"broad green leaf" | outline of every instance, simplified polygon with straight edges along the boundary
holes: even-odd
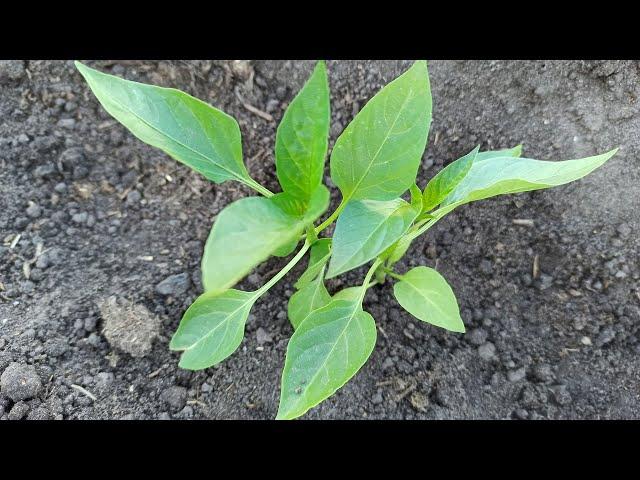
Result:
[[[474,150],[453,162],[443,169],[429,181],[424,191],[423,208],[425,212],[431,210],[440,204],[462,180],[466,175],[470,169],[479,151],[479,145]]]
[[[285,249],[292,247],[292,242],[296,241],[304,231],[305,220],[285,213],[273,198],[249,197],[231,203],[219,213],[207,239],[202,260],[202,274],[204,290],[208,292],[221,292],[234,285],[254,268],[276,252],[283,254]]]
[[[456,298],[451,288],[444,278],[436,270],[423,266],[412,269],[402,276],[401,280],[394,285],[394,294],[401,306],[416,318],[442,328],[456,332],[464,332],[465,328],[461,318]]]
[[[179,90],[154,86],[126,80],[97,71],[76,61],[76,66],[88,83],[91,89],[107,112],[126,127],[138,138],[144,142],[162,150],[175,159],[190,167],[212,181],[218,183],[231,179],[253,186],[257,183],[250,178],[242,159],[242,148],[240,131],[237,122],[229,115]]]
[[[360,296],[362,292],[362,286],[355,286],[351,287],[347,287],[335,293],[332,298],[334,300],[339,300],[356,301]]]
[[[308,201],[303,201],[287,192],[278,193],[272,197],[272,201],[278,205],[281,209],[292,216],[301,217],[305,224],[312,223],[327,210],[330,199],[330,191],[323,185],[319,185],[312,193]]]
[[[319,61],[310,78],[288,107],[277,130],[275,150],[277,175],[283,190],[305,203],[309,201],[311,195],[322,182],[325,158],[327,153],[330,118],[329,90],[325,62]]]
[[[400,196],[414,183],[425,147],[431,120],[431,95],[426,61],[417,61],[411,68],[386,86],[367,103],[338,138],[332,150],[330,163],[332,180],[342,192],[344,202],[361,199],[381,200],[391,200]]]
[[[319,185],[311,195],[308,203],[304,203],[287,192],[279,193],[269,199],[277,205],[284,211],[290,215],[299,218],[305,226],[312,224],[321,215],[325,212],[329,204],[330,197],[330,193],[324,185]],[[294,237],[290,242],[274,251],[273,255],[281,257],[285,257],[292,253],[301,239],[300,237]]]
[[[419,213],[421,205],[412,205],[401,199],[395,199],[390,201],[362,200],[355,200],[350,202],[338,218],[333,239],[331,259],[327,278],[331,278],[364,264],[377,256],[399,239],[409,228]]]
[[[297,290],[302,288],[316,278],[328,261],[331,255],[331,238],[322,238],[311,246],[309,263],[306,270],[298,279],[294,286]]]
[[[510,149],[506,149],[490,151],[479,152],[476,156],[474,161],[480,161],[485,160],[490,158],[501,157],[520,157],[522,153],[522,145],[518,145]]]
[[[183,352],[179,364],[181,368],[192,370],[198,370],[210,367],[220,362],[232,354],[239,346],[244,335],[244,327],[251,308],[258,297],[255,292],[247,292],[231,289],[219,295],[208,293],[202,294],[186,311],[177,330],[172,338],[169,346],[171,350]]]
[[[294,329],[297,329],[304,319],[312,312],[326,305],[331,301],[331,297],[328,292],[324,284],[323,266],[319,275],[312,281],[291,296],[288,305],[288,317]]]
[[[474,162],[466,176],[446,198],[434,215],[440,217],[462,204],[503,194],[516,193],[541,189],[562,185],[582,178],[603,164],[616,153],[617,148],[606,153],[581,159],[561,161],[543,161],[523,158],[503,157],[496,157]]]
[[[281,395],[277,419],[292,419],[300,416],[333,394],[355,375],[369,357],[376,343],[376,328],[374,320],[370,314],[362,310],[359,299],[353,301],[337,300],[310,314],[299,326],[289,341],[284,369],[282,374]]]

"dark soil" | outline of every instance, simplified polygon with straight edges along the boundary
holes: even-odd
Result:
[[[545,159],[578,158],[621,146],[615,158],[585,180],[555,189],[493,199],[459,208],[418,241],[398,269],[435,264],[456,291],[468,333],[463,335],[449,333],[413,319],[396,304],[389,285],[372,288],[364,304],[379,324],[378,344],[369,362],[341,391],[305,416],[310,419],[415,418],[640,418],[640,275],[638,230],[640,215],[640,65],[636,62],[485,62],[435,61],[430,63],[435,115],[418,184],[478,144],[485,150],[523,144],[526,157]],[[240,349],[222,365],[195,373],[177,369],[178,355],[168,350],[168,342],[184,311],[201,291],[199,264],[204,242],[216,214],[230,202],[252,193],[235,182],[215,185],[130,135],[99,106],[71,62],[48,61],[0,62],[0,418],[63,419],[274,418],[277,408],[280,374],[291,328],[286,317],[286,303],[305,261],[255,305]],[[92,66],[130,79],[181,88],[237,117],[244,137],[244,158],[252,175],[271,189],[278,190],[273,164],[274,133],[285,107],[310,72],[313,63],[288,61],[218,62],[95,61]],[[328,62],[332,94],[332,142],[370,96],[408,66],[410,62]],[[262,284],[286,259],[272,258],[238,286],[246,290]],[[328,284],[331,291],[361,281],[363,268]],[[153,334],[118,337],[128,323]],[[242,101],[274,116],[271,122],[244,107]]]

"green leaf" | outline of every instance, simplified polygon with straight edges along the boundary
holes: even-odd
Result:
[[[362,292],[362,286],[355,286],[351,287],[347,287],[335,293],[332,298],[334,300],[339,300],[356,301],[360,296]]]
[[[288,305],[288,317],[294,329],[297,329],[304,319],[312,312],[326,305],[331,301],[331,297],[328,292],[324,284],[323,266],[319,275],[312,281],[291,296]]]
[[[424,192],[423,207],[423,211],[427,212],[439,205],[463,179],[470,169],[479,151],[479,145],[474,150],[457,160],[453,162],[443,169],[429,181]]]
[[[325,158],[327,153],[330,118],[329,90],[325,62],[319,61],[310,78],[288,107],[277,130],[275,147],[277,176],[284,191],[289,193],[305,203],[309,201],[311,195],[322,182]]]
[[[414,183],[425,147],[431,120],[431,95],[426,61],[417,61],[411,68],[386,86],[364,106],[336,141],[332,151],[330,163],[332,180],[342,192],[343,202],[360,199],[391,200],[400,196]]]
[[[364,264],[377,256],[399,239],[409,228],[419,213],[421,205],[412,205],[401,199],[396,199],[389,201],[361,200],[350,201],[338,219],[333,237],[332,254],[327,278],[331,278]]]
[[[376,343],[376,328],[374,320],[370,314],[362,310],[359,300],[353,301],[341,300],[333,301],[324,307],[311,313],[299,326],[289,341],[282,378],[281,395],[277,419],[292,419],[300,416],[333,394],[355,375],[369,357]]]
[[[326,211],[328,207],[330,199],[330,191],[323,185],[319,185],[312,193],[310,197],[307,201],[303,201],[287,192],[278,193],[272,197],[272,201],[278,205],[282,210],[291,215],[297,217],[301,217],[305,224],[313,223],[316,219]]]
[[[171,350],[183,352],[179,364],[181,368],[192,370],[198,370],[210,367],[220,362],[232,354],[240,344],[244,335],[244,328],[250,310],[258,296],[255,292],[247,292],[230,289],[219,295],[208,293],[202,294],[186,311],[177,330],[172,338],[169,346]]]
[[[299,278],[294,286],[296,289],[300,289],[315,279],[329,259],[331,255],[331,238],[322,238],[312,245],[311,247],[309,263],[306,270]]]
[[[421,266],[413,269],[401,276],[401,280],[394,285],[394,295],[402,307],[418,319],[448,330],[456,332],[464,332],[465,328],[461,318],[456,298],[451,288],[444,278],[436,270]]]
[[[603,164],[616,153],[617,148],[606,153],[581,159],[561,161],[543,161],[523,158],[503,157],[494,157],[479,161],[475,161],[466,176],[446,198],[434,215],[440,217],[462,204],[503,194],[517,193],[559,186],[582,178]]]
[[[237,122],[229,115],[179,90],[154,86],[126,80],[94,70],[76,61],[75,64],[106,111],[126,127],[138,138],[144,142],[162,150],[175,159],[195,170],[213,182],[220,183],[230,179],[237,180],[255,188],[256,182],[250,178],[242,159],[242,148],[240,132]]]
[[[490,158],[501,157],[520,157],[522,153],[522,145],[518,145],[510,149],[506,149],[490,151],[479,152],[476,156],[475,161],[480,161],[485,160]]]
[[[249,197],[231,203],[220,212],[211,230],[205,246],[202,262],[203,285],[206,292],[221,292],[234,285],[254,268],[276,252],[282,254],[288,249],[295,248],[295,243],[304,231],[305,223],[304,219],[290,215],[282,210],[275,198]]]

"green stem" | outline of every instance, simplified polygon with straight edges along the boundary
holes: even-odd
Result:
[[[290,262],[279,272],[273,277],[264,285],[259,289],[255,292],[257,297],[262,295],[274,285],[283,277],[299,262],[310,247],[310,242],[305,242],[303,246]]]
[[[343,197],[341,202],[335,211],[323,222],[315,229],[316,235],[317,235],[326,228],[332,223],[333,223],[345,207],[347,203]]]
[[[250,177],[249,179],[244,181],[243,183],[251,188],[255,190],[264,196],[268,198],[273,196],[275,194],[269,190],[265,187],[260,184]]]
[[[393,278],[397,279],[398,280],[402,280],[402,276],[398,274],[392,270],[386,267],[382,267],[382,270],[387,274]]]
[[[362,289],[358,303],[361,305],[364,299],[366,293],[368,288],[377,282],[370,282],[373,275],[379,266],[383,262],[378,257],[372,265],[366,275],[362,284]]]

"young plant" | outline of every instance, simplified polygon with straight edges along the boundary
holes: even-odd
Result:
[[[206,243],[202,260],[203,292],[186,311],[170,343],[170,349],[182,352],[179,367],[192,370],[209,368],[231,355],[242,342],[246,320],[254,303],[310,251],[308,267],[295,284],[296,291],[289,300],[288,315],[294,330],[288,345],[282,379],[278,419],[295,419],[336,392],[364,365],[376,344],[376,322],[362,307],[368,289],[392,277],[394,295],[401,306],[419,320],[455,332],[465,332],[455,295],[445,279],[435,270],[422,265],[400,274],[393,267],[405,254],[413,241],[459,205],[499,195],[529,191],[562,185],[584,177],[612,157],[617,150],[586,158],[553,162],[521,158],[521,146],[503,150],[481,152],[478,147],[441,170],[422,190],[415,183],[429,132],[432,104],[426,61],[419,61],[376,94],[357,114],[336,141],[330,156],[330,177],[343,196],[336,210],[316,226],[329,204],[329,190],[322,184],[330,122],[329,90],[325,63],[318,62],[310,78],[288,107],[276,132],[275,158],[276,174],[283,192],[273,193],[250,177],[242,159],[240,130],[235,120],[223,112],[180,91],[128,81],[96,71],[80,63],[75,64],[104,108],[141,140],[160,149],[216,183],[234,179],[262,194],[233,202],[219,213]],[[261,288],[248,292],[231,288],[270,256],[289,256],[301,242],[302,246],[291,260]],[[330,295],[323,281],[366,264],[371,264],[361,285],[350,287]],[[333,238],[319,238],[320,234],[337,219]]]

